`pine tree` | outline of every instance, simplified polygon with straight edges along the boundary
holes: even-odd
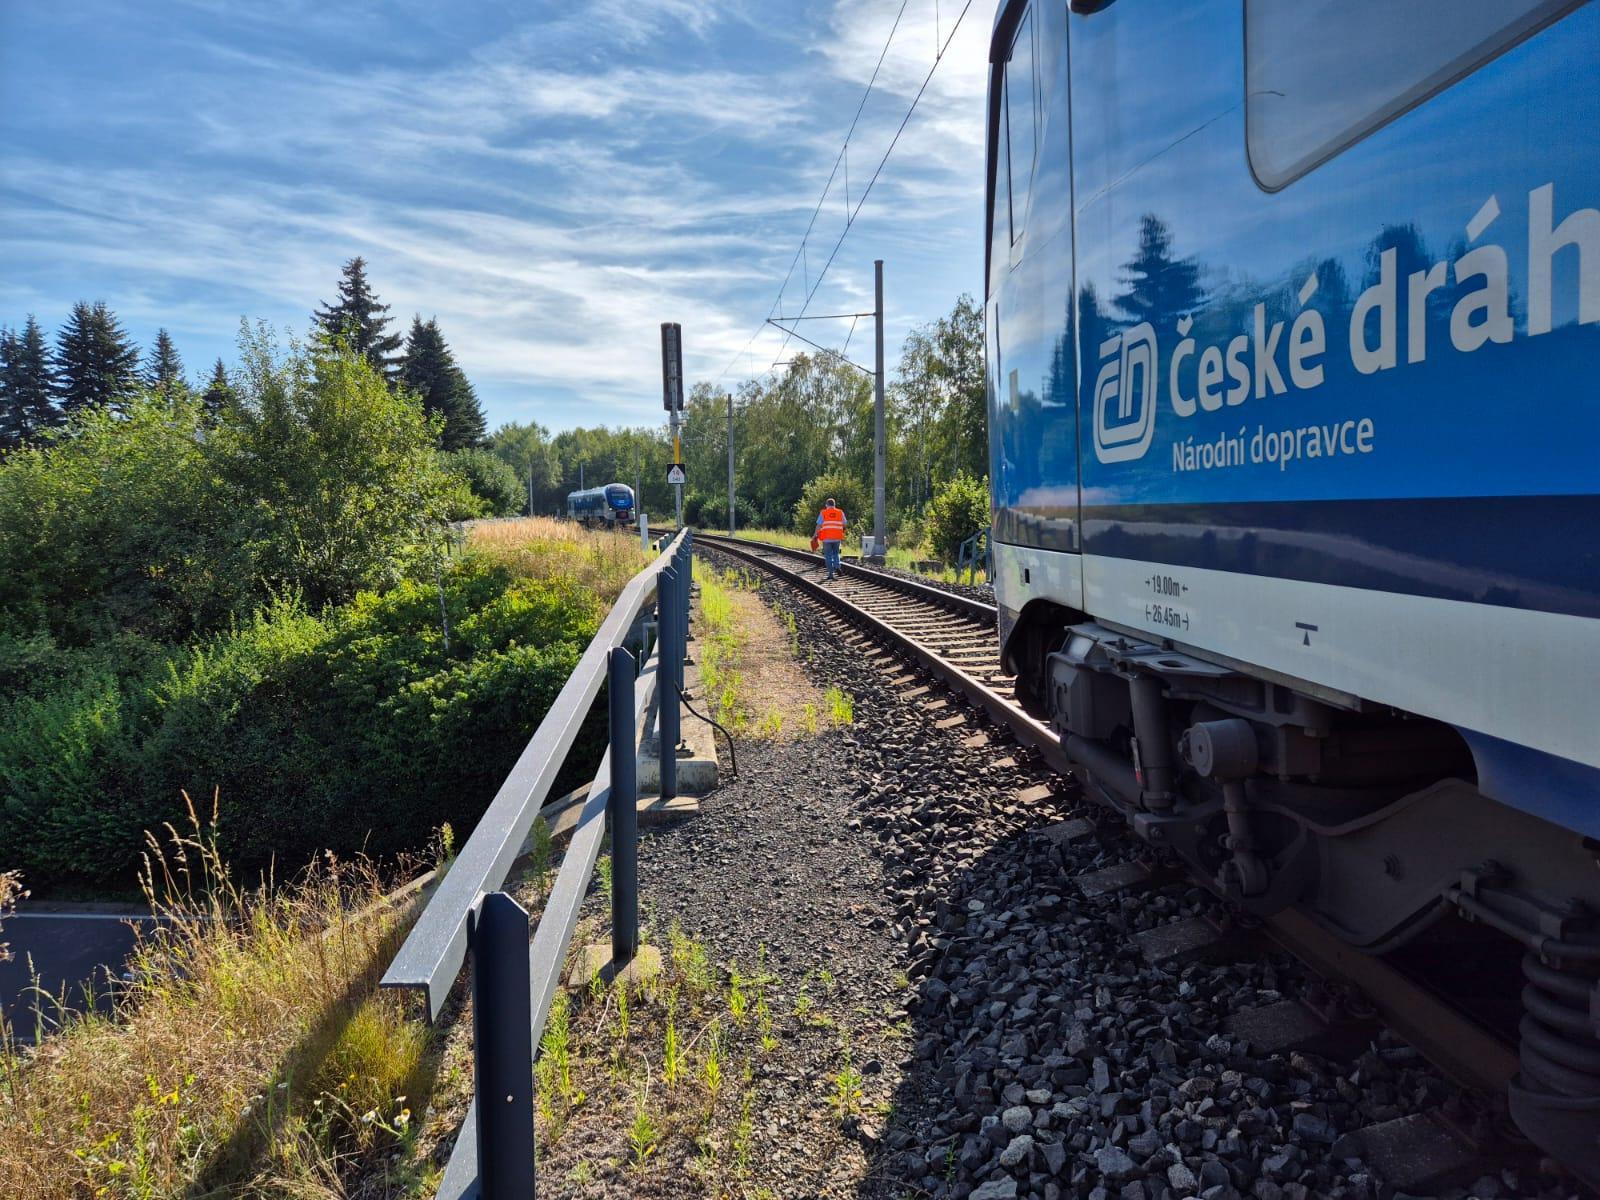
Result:
[[[201,397],[209,425],[215,425],[219,422],[224,411],[234,402],[235,392],[222,359],[219,356],[214,365],[213,372]]]
[[[183,384],[183,363],[167,330],[161,327],[157,333],[154,349],[144,373],[145,382],[153,389],[168,395],[175,387]]]
[[[379,304],[367,280],[365,260],[358,256],[344,264],[337,304],[322,306],[313,317],[329,339],[341,338],[349,349],[365,356],[374,368],[387,378],[393,377],[401,336],[387,332],[389,306]]]
[[[1114,299],[1114,304],[1127,315],[1129,325],[1147,322],[1163,332],[1177,319],[1200,308],[1205,298],[1198,265],[1193,258],[1179,259],[1172,255],[1173,234],[1167,223],[1152,213],[1141,218],[1138,250],[1133,258],[1123,265],[1122,281],[1128,290]],[[1093,342],[1083,341],[1083,345],[1094,346]]]
[[[418,396],[429,414],[442,414],[445,426],[440,436],[441,449],[452,450],[481,444],[486,436],[485,418],[474,390],[456,363],[434,319],[425,323],[416,315],[411,327],[397,377],[400,384]]]
[[[91,305],[81,301],[74,305],[67,324],[57,335],[57,388],[62,412],[68,415],[84,407],[107,405],[118,411],[138,387],[138,350],[103,301]]]
[[[30,314],[21,334],[0,327],[0,448],[8,449],[27,442],[60,423],[60,414],[54,402],[54,373],[51,353],[43,334],[34,317]]]

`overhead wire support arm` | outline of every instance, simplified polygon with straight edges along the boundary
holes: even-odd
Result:
[[[853,361],[836,351],[812,341],[795,331],[787,328],[776,319],[768,318],[766,322],[784,331],[788,335],[841,362],[869,376],[875,376],[875,371]]]
[[[866,312],[829,314],[788,317],[779,316],[778,320],[783,321],[846,319],[858,319],[876,316],[875,310]],[[768,317],[768,323],[777,324],[777,322]]]

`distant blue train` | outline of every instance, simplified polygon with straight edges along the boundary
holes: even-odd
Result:
[[[1600,1179],[1600,310],[1600,7],[1572,0],[1011,0],[993,30],[988,118],[987,322],[994,552],[1003,649],[1024,701],[1054,722],[1097,797],[1249,912],[1295,908],[1372,953],[1447,933],[1464,916],[1528,947],[1520,1074],[1511,1089],[1512,1111],[1527,1133],[1594,1183]]]
[[[619,482],[569,493],[567,497],[567,517],[587,523],[630,524],[635,521],[635,496],[632,488]]]

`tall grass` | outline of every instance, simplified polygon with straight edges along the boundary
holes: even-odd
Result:
[[[467,541],[468,547],[505,563],[520,575],[542,579],[570,577],[609,604],[647,559],[636,534],[587,529],[576,522],[536,517],[480,523],[471,528]]]
[[[744,690],[742,677],[737,667],[744,634],[736,618],[731,592],[739,585],[738,577],[732,573],[719,571],[697,558],[693,565],[694,578],[699,590],[699,601],[695,616],[700,639],[699,665],[702,687],[712,705],[714,718],[741,733],[750,720],[749,699]]]
[[[142,881],[158,925],[139,940],[130,967],[131,981],[117,988],[113,1013],[58,1014],[59,1026],[34,1050],[23,1048],[0,1022],[0,1195],[39,1198],[209,1195],[341,1197],[350,1178],[398,1171],[412,1126],[411,1111],[428,1088],[428,1031],[376,984],[410,920],[410,908],[385,902],[381,882],[369,865],[325,857],[292,882],[242,887],[230,878],[217,849],[214,822],[203,824],[190,804],[188,829],[151,840]],[[405,1190],[408,1181],[396,1178],[385,1195]]]

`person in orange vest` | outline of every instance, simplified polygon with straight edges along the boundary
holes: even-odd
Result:
[[[820,543],[822,548],[827,569],[827,579],[832,581],[840,571],[840,554],[847,524],[846,516],[836,505],[835,498],[829,497],[819,515],[813,539],[813,549]]]

